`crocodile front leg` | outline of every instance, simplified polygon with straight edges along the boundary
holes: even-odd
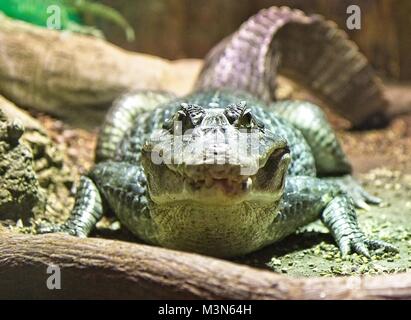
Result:
[[[364,209],[369,209],[368,204],[379,204],[381,200],[365,191],[361,185],[351,176],[352,168],[342,148],[334,131],[329,123],[323,111],[316,105],[306,101],[293,100],[277,102],[270,105],[270,110],[275,114],[287,121],[301,132],[313,152],[317,173],[321,177],[325,177],[338,186],[353,198],[356,207]]]
[[[282,238],[292,233],[299,228],[320,218],[323,222],[330,230],[343,256],[352,252],[356,252],[369,257],[369,249],[376,249],[380,248],[389,251],[396,251],[397,249],[391,245],[382,241],[368,239],[361,230],[358,225],[354,205],[352,199],[336,185],[320,179],[311,177],[288,177],[285,188],[284,198],[280,212],[273,224],[272,234],[277,238]]]
[[[142,228],[149,233],[149,224],[150,220],[147,216],[148,212],[146,195],[146,178],[140,166],[122,162],[106,161],[96,165],[90,172],[88,177],[82,177],[79,186],[74,207],[68,220],[63,225],[51,225],[43,224],[37,229],[37,233],[61,232],[76,236],[86,237],[102,217],[104,212],[109,208],[115,212],[120,221],[128,227],[132,232],[137,228]]]
[[[38,234],[45,233],[51,233],[60,232],[81,237],[86,237],[94,227],[96,223],[100,220],[104,212],[103,202],[99,191],[93,181],[89,178],[82,175],[76,196],[75,204],[68,220],[63,225],[54,225],[46,223],[43,223],[38,226],[36,230]]]
[[[383,251],[398,251],[397,248],[380,240],[372,240],[367,238],[359,228],[352,200],[344,194],[340,194],[332,199],[327,205],[322,213],[321,218],[324,224],[329,228],[335,239],[342,255],[345,256],[352,252],[356,252],[370,258],[369,249],[383,249]]]
[[[376,205],[381,203],[382,201],[381,199],[368,193],[352,175],[348,174],[343,176],[335,177],[327,177],[323,179],[338,186],[352,198],[356,207],[367,210],[371,209],[368,204],[372,204]]]
[[[289,100],[271,103],[268,109],[291,124],[301,132],[311,149],[314,155],[317,172],[319,176],[336,176],[351,173],[351,166],[346,156],[343,151],[336,135],[328,121],[323,111],[316,105],[307,101]]]
[[[156,242],[151,238],[157,233],[153,231],[152,221],[148,207],[147,190],[147,180],[142,167],[138,163],[132,164],[127,162],[111,161],[106,161],[96,165],[90,174],[91,177],[98,187],[111,210],[115,213],[116,216],[125,227],[134,234],[138,236],[143,240],[150,242]]]

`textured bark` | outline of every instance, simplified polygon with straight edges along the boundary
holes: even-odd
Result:
[[[142,54],[128,52],[112,45],[102,40],[85,36],[50,30],[15,21],[0,15],[0,93],[10,100],[21,106],[32,108],[72,119],[80,120],[84,123],[91,122],[96,124],[96,115],[100,110],[102,115],[110,103],[123,92],[138,89],[160,89],[172,91],[181,94],[189,91],[191,82],[187,80],[187,75],[181,77],[181,64],[171,63],[167,60]]]
[[[13,121],[14,120],[20,121],[23,125],[26,131],[29,130],[35,130],[44,131],[41,125],[36,119],[32,117],[27,113],[18,108],[18,107],[0,95],[0,108],[7,117],[9,119]]]
[[[352,277],[346,278],[325,278],[297,279],[204,256],[143,245],[110,240],[88,238],[82,239],[55,234],[32,236],[12,233],[4,230],[0,232],[0,298],[70,298],[177,299],[365,299],[407,299],[411,298],[411,274],[402,274],[369,278]],[[46,286],[47,278],[51,275],[46,272],[48,265],[58,265],[61,269],[61,290],[48,290]]]

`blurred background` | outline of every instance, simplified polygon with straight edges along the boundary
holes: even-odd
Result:
[[[136,35],[136,40],[130,43],[125,40],[121,29],[110,23],[102,22],[101,26],[110,41],[127,49],[156,55],[170,59],[187,58],[203,58],[210,48],[223,38],[236,30],[241,23],[261,9],[275,5],[279,6],[284,5],[300,9],[310,14],[315,13],[322,14],[327,18],[336,22],[358,45],[381,75],[392,79],[405,80],[411,80],[411,1],[406,0],[228,0],[102,0],[101,2],[110,6],[121,12],[134,28]],[[347,7],[353,4],[359,5],[362,12],[362,29],[349,31],[346,26],[347,12]]]

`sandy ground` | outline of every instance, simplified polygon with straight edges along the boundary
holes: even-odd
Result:
[[[289,237],[278,243],[253,254],[235,260],[235,261],[295,276],[327,276],[357,274],[376,274],[401,272],[411,269],[411,127],[411,113],[404,113],[402,108],[394,110],[396,115],[387,128],[372,131],[354,132],[337,129],[342,144],[353,164],[355,176],[364,183],[367,189],[384,200],[383,204],[368,211],[359,210],[358,213],[361,226],[367,235],[393,243],[401,250],[398,254],[373,255],[371,260],[353,254],[347,261],[341,258],[331,236],[322,224],[317,222],[308,226],[295,235]],[[53,138],[65,151],[69,160],[77,167],[79,173],[84,172],[92,165],[97,132],[71,128],[63,123],[48,116],[36,115],[48,130]],[[111,224],[112,220],[104,220],[95,235],[136,241],[126,230],[118,230],[118,223]],[[331,122],[338,127],[339,119],[330,114]],[[409,96],[411,90],[407,90]]]

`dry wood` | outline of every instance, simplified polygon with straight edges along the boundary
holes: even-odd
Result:
[[[411,299],[411,274],[402,274],[367,278],[353,277],[298,279],[248,267],[213,258],[155,247],[118,241],[92,238],[82,239],[56,234],[32,236],[14,233],[0,229],[0,298],[81,298],[192,299],[366,299]],[[47,290],[46,281],[50,275],[46,273],[47,265],[59,265],[61,269],[62,286],[61,290]]]
[[[155,89],[172,91],[178,94],[188,93],[197,74],[185,72],[184,65],[148,55],[129,52],[100,39],[64,32],[59,32],[38,27],[12,20],[0,14],[0,93],[18,105],[44,111],[71,119],[79,118],[85,122],[95,122],[96,111],[100,110],[103,115],[109,104],[123,92],[138,89]],[[202,62],[194,60],[189,63],[198,69]]]
[[[25,130],[35,130],[43,132],[44,130],[41,125],[36,119],[32,117],[26,112],[20,109],[15,105],[0,95],[0,108],[10,121],[16,120],[21,122],[24,126]]]

